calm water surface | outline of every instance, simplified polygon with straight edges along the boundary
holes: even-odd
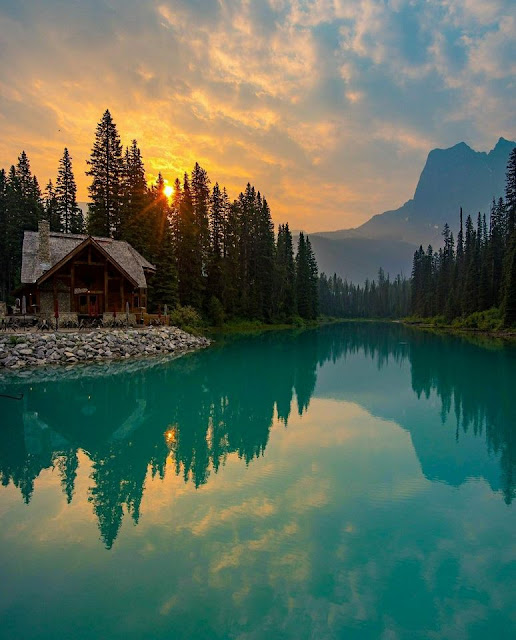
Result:
[[[0,379],[0,393],[25,394],[22,401],[0,398],[0,637],[12,639],[55,638],[280,639],[496,639],[516,637],[515,588],[516,382],[516,349],[500,344],[477,345],[464,339],[426,335],[394,325],[348,324],[301,332],[283,332],[225,341],[206,351],[171,361],[147,361],[51,371]]]

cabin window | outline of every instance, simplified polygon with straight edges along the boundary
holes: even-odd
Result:
[[[86,306],[87,303],[87,299],[85,295],[81,295],[79,298],[79,304],[81,307]]]
[[[140,306],[139,303],[139,297],[140,296],[136,295],[134,297],[134,305],[133,303],[134,308],[138,308]]]

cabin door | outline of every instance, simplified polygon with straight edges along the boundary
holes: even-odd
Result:
[[[89,293],[87,294],[81,294],[77,296],[77,307],[79,315],[87,315],[91,317],[95,317],[103,313],[103,294],[95,294]]]

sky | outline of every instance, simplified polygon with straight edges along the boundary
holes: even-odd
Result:
[[[8,168],[25,149],[42,187],[54,176],[65,145],[72,155],[79,201],[86,201],[89,179],[85,173],[97,123],[108,107],[125,145],[137,138],[150,182],[160,171],[170,184],[197,162],[207,170],[213,184],[225,185],[232,199],[250,182],[268,198],[274,221],[311,232],[355,227],[381,211],[398,207],[411,197],[429,150],[464,141],[477,150],[490,151],[499,137],[516,138],[516,3],[509,0],[113,0],[0,0],[0,167]]]

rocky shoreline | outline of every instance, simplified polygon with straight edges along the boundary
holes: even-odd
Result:
[[[0,335],[0,370],[15,370],[56,365],[73,365],[79,363],[99,363],[103,361],[125,360],[151,356],[161,356],[171,354],[180,354],[209,346],[212,342],[206,338],[189,334],[175,327],[147,327],[136,329],[101,329],[85,332],[32,332]]]

